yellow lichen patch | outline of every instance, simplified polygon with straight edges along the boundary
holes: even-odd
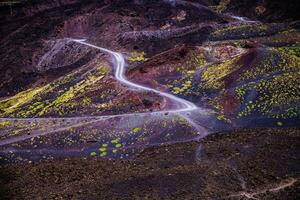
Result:
[[[107,74],[111,71],[108,69],[108,67],[102,65],[98,65],[100,66],[97,66],[96,71],[97,74],[104,74],[102,75]]]
[[[223,87],[218,88],[219,92],[218,96],[210,99],[209,104],[218,111],[217,118],[222,121],[230,122],[228,118],[232,119],[235,118],[240,119],[252,115],[261,115],[268,118],[283,119],[288,119],[297,117],[300,113],[300,107],[298,107],[300,87],[299,71],[300,61],[299,59],[300,51],[298,47],[282,47],[280,48],[269,48],[264,51],[264,57],[260,58],[259,62],[251,63],[253,66],[248,67],[246,71],[239,73],[239,78],[235,81],[238,83],[235,88],[235,95],[241,104],[241,110],[234,115],[229,116],[224,114],[224,109],[220,103],[220,97],[223,96],[227,88]],[[204,72],[205,77],[207,82],[215,83],[222,82],[222,78],[236,69],[236,66],[232,62],[233,69],[225,67],[231,62],[229,62],[224,66],[211,69],[210,73]],[[206,84],[206,89],[212,88],[212,84]]]
[[[216,11],[222,13],[220,12],[224,12],[229,4],[230,4],[230,0],[220,0],[220,1],[217,7],[216,6]]]
[[[0,128],[4,128],[10,126],[12,123],[9,121],[0,121]]]
[[[206,63],[207,63],[203,52],[201,52],[193,55],[192,59],[188,61],[183,65],[181,66],[176,68],[176,71],[180,73],[181,77],[180,79],[175,79],[172,83],[167,85],[170,89],[173,94],[182,94],[186,96],[190,94],[192,91],[192,81],[197,70],[201,69]]]
[[[283,31],[287,29],[287,27],[281,24],[277,24],[273,23],[275,24],[261,25],[250,25],[234,26],[222,28],[215,31],[210,34],[209,39],[212,40],[223,40],[234,39],[259,37],[274,34]]]
[[[118,138],[111,140],[112,145],[113,144],[115,144],[120,143],[118,142],[122,139],[120,137],[116,137]]]
[[[270,49],[266,58],[260,63],[256,66],[251,67],[250,69],[246,71],[240,76],[239,81],[244,81],[252,79],[256,79],[261,76],[265,76],[269,74],[269,73],[280,72],[287,72],[291,70],[299,70],[300,68],[300,59],[299,55],[300,53],[300,49],[297,47],[283,47],[279,48],[274,48]]]
[[[110,101],[103,103],[99,105],[97,105],[97,107],[102,108],[107,108],[113,105],[113,101],[112,100],[108,100]]]
[[[186,80],[182,85],[182,86],[181,88],[177,87],[175,87],[172,89],[172,93],[177,94],[182,93],[191,87],[192,81],[190,80]]]
[[[45,106],[47,101],[43,102],[36,102],[32,104],[26,108],[22,109],[19,113],[19,115],[23,117],[27,117],[27,116],[35,114],[36,112],[40,110]]]
[[[188,80],[183,83],[183,87],[184,89],[188,89],[191,85],[192,82],[189,80]]]
[[[87,97],[84,97],[82,101],[83,105],[87,105],[91,103],[91,98]]]
[[[300,90],[300,72],[295,72],[287,73],[276,76],[269,80],[260,80],[258,83],[252,82],[242,87],[242,94],[245,95],[249,92],[255,90],[258,97],[255,101],[251,101],[245,102],[245,108],[238,113],[238,118],[244,117],[249,115],[256,111],[260,113],[265,116],[280,119],[284,119],[296,117],[299,115],[300,109],[297,104],[300,100],[299,94]]]
[[[11,114],[22,106],[26,104],[31,102],[34,98],[37,95],[49,87],[47,86],[43,86],[45,87],[40,87],[26,90],[26,91],[21,92],[10,98],[5,100],[0,101],[0,110],[5,114]]]
[[[90,74],[86,76],[87,77],[74,85],[70,87],[53,101],[42,109],[38,114],[40,116],[46,114],[48,109],[52,107],[57,108],[55,109],[62,107],[60,106],[68,105],[72,107],[76,106],[75,105],[70,103],[71,100],[93,87],[96,83],[102,79],[108,71],[106,67],[105,66],[101,66],[97,68],[95,75],[90,73]],[[83,100],[82,104],[83,106],[87,105],[91,103],[91,99],[88,97],[84,97]],[[64,113],[60,113],[60,115],[64,115]],[[59,111],[63,112],[62,110]]]
[[[221,114],[217,116],[217,119],[226,123],[230,124],[232,121],[223,114]]]
[[[183,88],[175,87],[172,89],[172,93],[177,94],[179,94],[183,92],[185,90]]]
[[[129,56],[128,60],[133,62],[144,61],[146,60],[145,56],[145,52],[132,52],[130,58]]]
[[[228,118],[224,113],[224,108],[220,103],[220,97],[217,97],[210,99],[208,103],[209,103],[209,105],[213,107],[216,111],[218,111],[216,118],[220,121],[230,124],[232,122],[231,119]]]
[[[185,118],[181,116],[177,116],[172,118],[172,123],[186,124],[187,122]]]
[[[92,68],[84,67],[78,69],[69,74],[54,81],[42,87],[33,88],[19,93],[7,99],[0,101],[0,114],[3,116],[24,117],[33,116],[42,116],[47,113],[53,112],[62,116],[65,115],[64,110],[66,110],[69,112],[76,112],[76,106],[90,106],[91,101],[88,97],[84,97],[82,103],[78,102],[71,102],[71,100],[78,97],[88,90],[97,87],[97,82],[111,71],[105,66],[96,63],[96,66]]]
[[[46,109],[52,106],[58,107],[65,103],[66,103],[73,99],[77,94],[82,93],[84,92],[86,88],[94,84],[98,81],[102,79],[105,76],[98,76],[90,75],[86,78],[88,79],[83,80],[71,87],[65,92],[61,95],[54,101],[49,105],[45,107],[44,108],[39,114],[39,115],[43,115],[45,113]]]
[[[141,128],[139,127],[137,127],[133,129],[132,130],[133,133],[137,133],[137,132],[141,131]]]
[[[203,52],[196,54],[195,56],[184,65],[181,66],[176,69],[179,72],[183,75],[186,75],[193,76],[196,70],[201,68],[203,65],[207,63],[205,57]]]
[[[202,80],[206,81],[206,83],[205,84],[207,89],[220,89],[222,88],[224,84],[222,80],[222,78],[223,78],[232,72],[238,69],[240,66],[236,64],[236,62],[239,58],[240,57],[232,59],[223,62],[219,64],[209,66],[203,73],[202,76]]]

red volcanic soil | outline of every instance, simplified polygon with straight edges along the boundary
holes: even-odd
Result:
[[[224,113],[229,115],[239,110],[240,108],[240,101],[234,96],[228,95],[224,95],[220,100],[220,104],[221,104],[224,110]]]
[[[161,53],[154,56],[149,59],[142,64],[138,65],[136,68],[128,70],[127,74],[128,78],[134,82],[137,82],[145,84],[151,84],[154,80],[158,80],[164,82],[163,78],[166,78],[179,75],[175,72],[177,68],[183,65],[190,59],[199,51],[194,47],[180,46]]]

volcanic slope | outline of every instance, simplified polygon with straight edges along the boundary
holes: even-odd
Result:
[[[5,14],[3,25],[8,25],[8,29],[2,31],[3,41],[0,47],[1,53],[2,78],[0,107],[1,123],[1,155],[3,162],[14,162],[44,159],[50,159],[54,157],[98,155],[102,157],[120,158],[133,156],[143,148],[164,143],[173,143],[198,139],[205,135],[198,131],[195,125],[203,127],[210,132],[231,128],[247,126],[253,127],[262,126],[297,126],[299,121],[299,34],[297,22],[289,21],[280,21],[276,23],[268,23],[234,16],[214,10],[202,4],[183,1],[175,6],[165,1],[133,1],[104,3],[85,3],[74,1],[63,6],[39,3],[35,4],[37,13],[23,12],[31,10],[33,5],[29,3],[17,8],[17,12],[14,19]],[[170,99],[163,97],[154,92],[133,90],[119,83],[114,77],[114,61],[99,51],[73,42],[71,38],[88,38],[89,43],[122,52],[128,64],[125,75],[132,82],[177,96],[193,103],[199,107],[213,109],[214,113],[201,110],[195,113],[187,113],[183,116],[168,112],[150,113],[174,108]],[[46,18],[49,26],[44,25]],[[117,115],[112,118],[106,115]],[[16,48],[15,54],[10,53]],[[20,48],[20,41],[24,47]]]

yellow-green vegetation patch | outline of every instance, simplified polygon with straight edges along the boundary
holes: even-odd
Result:
[[[223,114],[219,114],[218,116],[217,114],[217,119],[220,121],[222,121],[229,124],[232,122],[231,119],[230,119]]]
[[[187,122],[185,118],[181,116],[176,116],[174,117],[173,117],[171,121],[172,121],[172,123],[186,124]]]
[[[299,112],[300,110],[299,106],[300,98],[300,71],[285,73],[275,76],[269,79],[264,79],[257,82],[251,82],[247,84],[242,87],[245,96],[249,93],[255,91],[257,94],[257,98],[254,100],[245,102],[245,107],[242,111],[238,113],[238,118],[244,117],[249,115],[254,112],[258,112],[265,116],[273,118],[282,119],[286,119],[295,117],[299,116]]]
[[[182,85],[182,87],[173,87],[172,89],[172,93],[177,94],[178,94],[182,93],[187,90],[191,87],[192,81],[190,80],[186,80]]]
[[[114,146],[117,148],[119,148],[123,145],[122,144],[118,143]]]
[[[274,35],[271,35],[267,37],[256,38],[255,41],[262,44],[266,44],[268,46],[280,46],[284,45],[291,46],[300,45],[300,34],[294,29],[288,29],[284,31]]]
[[[300,48],[298,47],[282,47],[280,48],[272,48],[267,51],[267,56],[259,63],[258,63],[254,66],[252,66],[240,76],[238,80],[241,81],[248,81],[252,79],[256,79],[263,76],[267,76],[268,74],[273,73],[279,72],[282,73],[292,71],[296,71],[300,69]]]
[[[180,75],[180,78],[175,80],[170,84],[168,84],[168,86],[173,94],[179,94],[187,96],[192,94],[193,92],[192,86],[193,84],[193,79],[197,70],[201,69],[207,62],[203,52],[199,52],[201,53],[195,53],[193,54],[191,59],[181,66],[177,67],[176,70]]]
[[[101,157],[105,157],[107,154],[107,152],[102,152],[100,155]]]
[[[271,48],[268,52],[268,56],[260,63],[246,71],[239,79],[240,82],[252,80],[246,84],[236,88],[235,92],[240,101],[245,104],[244,109],[238,113],[238,118],[244,117],[256,112],[258,112],[266,116],[274,118],[283,119],[296,117],[299,115],[300,89],[300,61],[299,57],[300,47],[282,47],[280,48]],[[246,101],[247,94],[254,92],[257,94],[257,98],[252,101]],[[257,81],[253,80],[260,79]]]
[[[46,86],[44,87],[39,87],[27,90],[19,93],[14,96],[4,100],[0,101],[0,109],[1,113],[5,115],[10,114],[16,111],[22,107],[24,105],[33,101],[36,96],[43,91],[46,91],[44,90],[49,89],[50,86]]]
[[[101,145],[103,146],[101,147],[107,147],[109,145],[105,143]]]
[[[203,83],[199,86],[207,92],[214,91],[216,95],[213,97],[209,97],[209,103],[217,112],[216,118],[229,124],[233,118],[241,119],[253,115],[258,115],[273,119],[288,119],[300,117],[300,109],[299,105],[300,99],[300,58],[299,60],[300,51],[299,47],[281,47],[279,48],[265,48],[259,50],[260,54],[259,60],[255,62],[251,62],[252,66],[245,67],[246,70],[239,73],[239,78],[235,80],[233,91],[232,88],[226,88],[223,81],[226,76],[233,73],[235,70],[240,69],[240,66],[236,64],[237,58],[230,60],[228,60],[222,63],[209,66],[203,73],[202,76]],[[230,114],[225,114],[222,103],[222,97],[228,93],[232,94],[235,100],[239,100],[239,104],[240,110]],[[279,127],[281,123],[277,124]]]
[[[99,148],[99,151],[104,152],[106,151],[106,147],[103,147]]]
[[[62,116],[66,115],[65,110],[72,112],[77,112],[76,108],[79,106],[88,106],[92,103],[90,97],[84,97],[81,102],[72,102],[73,99],[81,95],[97,86],[97,82],[110,72],[107,67],[102,65],[94,68],[90,70],[83,68],[77,70],[42,87],[33,88],[19,93],[7,99],[0,101],[0,112],[2,116],[22,117],[35,116],[43,116],[48,113],[53,113]]]
[[[202,80],[206,82],[203,84],[202,85],[203,88],[208,89],[217,89],[219,90],[224,88],[224,82],[222,79],[234,71],[240,68],[241,66],[236,64],[237,60],[241,57],[235,57],[237,58],[230,59],[218,64],[215,64],[210,66],[203,72],[202,76]]]
[[[277,124],[277,126],[283,126],[283,123],[279,121],[275,124]]]
[[[219,4],[215,7],[214,6],[214,10],[220,13],[224,12],[229,4],[230,4],[231,0],[220,0]]]
[[[57,107],[71,100],[77,95],[84,92],[87,88],[91,86],[100,80],[104,77],[104,75],[98,76],[96,76],[91,74],[87,76],[87,79],[81,81],[73,86],[72,86],[65,92],[60,96],[51,104],[49,105],[51,106],[53,105]]]
[[[13,124],[9,121],[0,121],[0,128],[4,128],[12,125]]]
[[[83,105],[87,105],[91,103],[91,98],[87,97],[84,97],[82,101]]]
[[[219,29],[215,31],[210,34],[208,39],[213,41],[216,40],[222,40],[239,39],[243,39],[257,37],[272,35],[288,29],[290,28],[286,26],[287,25],[272,23],[274,24],[262,25],[255,24],[251,25],[246,25],[232,26],[224,28]]]
[[[132,62],[137,62],[144,61],[146,60],[145,55],[146,55],[145,52],[132,52],[129,58],[127,59]]]
[[[218,111],[216,118],[220,121],[222,121],[222,122],[230,124],[232,121],[229,117],[224,114],[224,109],[222,105],[220,103],[220,97],[218,96],[219,97],[212,98],[208,100],[208,104],[213,107],[216,111]]]
[[[90,155],[92,156],[96,156],[98,154],[95,152],[91,152]]]
[[[134,133],[140,132],[141,130],[141,128],[139,127],[135,127],[137,128],[133,128],[132,131]]]
[[[119,136],[118,138],[111,140],[112,145],[113,144],[117,144],[121,139]]]

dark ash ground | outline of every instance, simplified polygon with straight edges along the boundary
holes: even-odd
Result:
[[[134,159],[129,161],[117,160],[77,159],[57,160],[55,161],[16,165],[5,165],[0,167],[1,179],[1,199],[139,199],[255,199],[300,199],[299,176],[300,129],[258,129],[256,130],[247,130],[233,131],[209,136],[201,142],[184,143],[147,149]]]

